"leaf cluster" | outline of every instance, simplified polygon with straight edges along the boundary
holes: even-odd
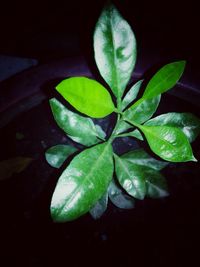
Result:
[[[135,36],[129,24],[121,15],[114,5],[108,4],[103,10],[97,22],[94,33],[94,56],[98,70],[110,89],[111,93],[97,81],[84,77],[73,77],[65,79],[57,85],[56,89],[60,94],[78,113],[71,111],[55,98],[50,100],[51,109],[55,120],[60,128],[74,141],[88,147],[74,157],[61,175],[54,191],[51,204],[51,214],[54,221],[60,222],[71,221],[88,212],[96,219],[100,217],[106,210],[109,198],[113,204],[120,208],[129,209],[134,207],[136,198],[141,200],[146,197],[157,198],[168,196],[167,183],[160,171],[170,162],[179,162],[196,161],[190,143],[196,138],[200,131],[200,120],[192,114],[171,112],[152,118],[160,102],[161,96],[175,85],[181,77],[185,67],[186,62],[183,60],[170,63],[159,69],[147,83],[142,94],[138,98],[139,92],[143,84],[143,79],[137,82],[125,93],[126,88],[129,82],[135,66],[137,51]],[[134,137],[138,139],[147,141],[150,148],[161,160],[157,160],[151,157],[142,149],[131,151],[122,155],[118,155],[113,152],[112,143],[114,139],[125,136]],[[68,145],[58,145],[47,149],[46,154],[46,159],[51,166],[58,168],[65,162],[66,158],[78,150]],[[116,123],[110,136],[106,134],[100,126],[94,122],[91,118],[99,119],[107,116],[116,112]]]

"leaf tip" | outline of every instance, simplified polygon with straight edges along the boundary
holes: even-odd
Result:
[[[196,162],[198,162],[198,160],[193,156],[191,160],[191,161]]]

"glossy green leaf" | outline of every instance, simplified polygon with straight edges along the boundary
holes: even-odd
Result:
[[[73,77],[64,80],[56,86],[56,90],[75,108],[80,112],[94,118],[101,118],[106,116],[110,114],[116,110],[113,103],[110,95],[106,88],[96,81],[85,77]]]
[[[127,93],[124,98],[122,102],[122,110],[124,110],[129,104],[135,100],[141,87],[143,80],[140,80],[132,86]]]
[[[159,105],[161,96],[160,95],[156,97],[151,99],[144,99],[142,98],[140,99],[136,102],[129,108],[125,111],[123,116],[125,120],[127,119],[131,121],[135,122],[139,124],[143,123],[153,116],[153,115],[157,109],[158,105]],[[124,121],[122,121],[118,126],[116,133],[121,133],[133,127],[133,126],[129,124]]]
[[[132,131],[127,133],[127,136],[137,138],[139,140],[143,141],[144,139],[142,135],[138,129],[136,129]]]
[[[106,136],[106,134],[101,127],[101,126],[96,124],[95,126],[97,134],[98,137],[104,140]]]
[[[154,158],[153,158],[147,153],[142,149],[135,149],[137,150],[129,151],[129,152],[122,155],[121,158],[129,162],[137,165],[144,166],[151,168],[158,171],[164,168],[168,165],[168,163],[163,161],[157,160]]]
[[[126,191],[129,194],[134,197],[138,199],[144,199],[146,193],[145,174],[142,170],[143,168],[142,166],[136,165],[131,163],[125,159],[116,155],[115,156],[115,170],[117,177],[118,180],[121,185]]]
[[[151,79],[147,85],[145,91],[143,95],[143,98],[152,98],[157,96],[167,91],[173,87],[181,77],[185,67],[186,61],[178,61],[176,62],[170,63],[162,67]]]
[[[22,172],[32,161],[33,159],[26,157],[15,157],[13,158],[9,158],[11,159],[4,160],[0,162],[0,180],[4,180],[10,178],[13,174]]]
[[[196,161],[196,160],[193,155],[192,150],[192,149],[188,140],[184,133],[178,128],[167,126],[150,126],[140,125],[139,128],[144,134],[152,151],[163,159],[169,161],[173,162],[177,162]]]
[[[48,149],[45,153],[45,157],[47,161],[49,164],[50,165],[55,168],[60,168],[66,159],[75,152],[78,150],[74,147],[69,145],[64,145],[60,144],[60,145],[53,146]]]
[[[94,47],[95,57],[96,63],[101,75],[110,87],[117,98],[120,98],[123,94],[125,88],[130,79],[136,60],[136,40],[134,35],[128,23],[123,18],[114,5],[110,4],[104,8],[96,25],[94,33]]]
[[[60,128],[73,140],[86,146],[90,146],[95,144],[99,142],[97,130],[92,120],[89,118],[84,117],[77,114],[69,110],[62,104],[57,100],[54,98],[49,101],[54,118]]]
[[[164,126],[162,125],[168,126],[177,127],[182,130],[185,135],[186,135],[190,142],[194,141],[199,134],[200,132],[200,119],[198,118],[194,115],[190,113],[178,113],[173,112],[169,113],[163,114],[152,119],[146,122],[145,125],[152,126]]]
[[[98,200],[94,207],[89,211],[90,214],[95,220],[100,218],[103,215],[107,208],[108,202],[108,192],[106,192],[100,200]]]
[[[103,195],[105,193],[112,178],[113,173],[113,169],[112,146],[108,143],[104,143],[85,150],[75,157],[73,159],[69,165],[63,173],[59,179],[52,197],[51,206],[51,214],[54,221],[61,222],[70,221],[75,219],[88,212]]]
[[[135,202],[134,198],[128,195],[118,186],[114,180],[112,180],[109,186],[108,192],[109,194],[109,198],[114,205],[119,208],[124,209],[131,209],[135,207]]]
[[[165,179],[160,173],[153,170],[149,170],[148,173],[147,178],[146,176],[147,194],[145,194],[149,197],[154,198],[161,198],[166,197],[169,195],[167,183]]]
[[[124,118],[126,118],[131,121],[133,121],[139,124],[140,124],[146,121],[150,118],[151,118],[157,109],[158,106],[160,102],[160,95],[156,97],[151,99],[146,99],[146,100],[142,98],[134,104],[128,109],[124,112]]]

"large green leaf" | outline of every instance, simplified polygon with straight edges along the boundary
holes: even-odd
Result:
[[[127,192],[129,194],[134,197],[138,199],[144,199],[146,193],[145,174],[142,170],[143,170],[143,167],[138,165],[133,164],[126,160],[116,155],[115,156],[115,169],[117,177],[118,180],[121,185]]]
[[[56,86],[56,90],[74,107],[80,112],[94,118],[101,118],[106,116],[110,114],[116,110],[113,103],[110,95],[106,88],[96,81],[85,77],[73,77],[64,80]]]
[[[152,126],[164,126],[162,125],[176,127],[180,128],[187,137],[188,138],[190,142],[194,141],[197,136],[199,135],[200,131],[200,120],[194,115],[190,113],[178,113],[173,112],[169,113],[163,114],[152,119],[146,122],[145,125]]]
[[[70,221],[75,219],[88,212],[96,203],[103,195],[106,191],[109,184],[112,178],[113,172],[113,167],[112,146],[108,143],[104,143],[95,146],[91,148],[85,150],[75,157],[63,173],[59,179],[52,197],[51,206],[51,213],[53,220],[59,222]]]
[[[142,98],[140,99],[136,102],[129,108],[125,111],[123,116],[126,121],[127,118],[127,120],[135,122],[140,124],[143,123],[153,116],[153,115],[157,109],[158,106],[160,101],[161,96],[159,95],[155,97],[150,99],[146,99]],[[124,121],[122,121],[118,126],[116,133],[121,133],[133,127],[133,126],[129,124]]]
[[[178,61],[176,62],[170,63],[162,67],[151,79],[147,85],[145,91],[143,95],[143,98],[152,98],[167,91],[173,87],[181,77],[185,67],[186,62],[184,61]]]
[[[112,180],[109,186],[108,192],[109,194],[109,198],[114,205],[119,208],[124,209],[131,209],[135,207],[135,202],[134,198],[128,195],[118,186],[114,180]]]
[[[104,8],[96,25],[94,33],[94,46],[95,58],[97,66],[102,76],[112,90],[115,96],[119,99],[123,94],[125,88],[131,76],[136,60],[136,42],[135,37],[128,23],[123,18],[114,5],[110,4]]]
[[[142,149],[135,149],[137,150],[129,151],[129,152],[122,155],[121,158],[131,163],[136,164],[141,166],[145,166],[153,169],[158,171],[162,169],[168,165],[168,163],[163,161],[157,160],[153,158],[147,153]]]
[[[165,178],[163,177],[161,173],[149,169],[148,174],[146,178],[147,191],[146,195],[149,197],[154,198],[159,198],[166,197],[169,195],[168,188]]]
[[[47,161],[51,166],[56,168],[60,168],[66,159],[76,151],[78,150],[74,147],[69,145],[65,145],[59,144],[60,145],[53,146],[48,149],[45,153],[45,157]]]
[[[97,201],[97,202],[94,206],[89,212],[90,214],[95,220],[100,218],[103,215],[107,208],[108,202],[108,192],[106,192],[101,199]]]
[[[77,114],[68,110],[64,105],[60,103],[57,99],[54,98],[49,101],[53,114],[55,120],[60,128],[70,137],[76,142],[80,143],[86,146],[90,146],[99,142],[97,130],[92,120],[89,118],[84,117]]]
[[[178,128],[167,126],[154,126],[138,125],[139,129],[143,132],[149,144],[149,145],[153,152],[165,160],[173,162],[177,162],[196,161],[196,160],[193,155],[192,150],[192,149],[188,140],[184,133]]]
[[[122,110],[124,110],[129,104],[135,100],[141,87],[143,80],[140,80],[132,86],[126,94],[124,98],[123,97],[122,106]]]

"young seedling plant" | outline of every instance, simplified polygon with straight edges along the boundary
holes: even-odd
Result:
[[[162,94],[172,88],[180,78],[184,70],[186,62],[182,60],[167,64],[157,71],[147,84],[141,97],[137,97],[144,80],[140,80],[131,87],[125,95],[123,95],[131,77],[136,61],[136,40],[134,34],[126,20],[125,21],[113,4],[109,4],[103,10],[97,22],[94,32],[94,53],[96,64],[101,75],[111,90],[112,94],[100,83],[86,77],[73,77],[65,79],[57,85],[56,89],[59,93],[78,113],[71,111],[55,98],[50,99],[50,105],[55,120],[60,128],[74,141],[88,147],[73,158],[61,175],[57,183],[51,202],[51,216],[55,222],[64,222],[74,220],[88,212],[96,219],[105,212],[109,198],[113,204],[120,208],[129,209],[134,208],[134,199],[142,200],[146,197],[157,198],[168,196],[167,182],[160,172],[169,162],[179,162],[196,161],[190,143],[196,138],[200,131],[200,120],[190,113],[180,113],[172,112],[160,115],[151,119],[159,104]],[[142,149],[134,150],[119,156],[113,152],[112,144],[115,138],[120,138],[126,136],[147,141],[150,148],[161,160],[153,159]],[[62,165],[68,156],[76,152],[77,148],[67,145],[58,145],[47,149],[46,154],[46,159],[51,166],[58,168]],[[108,137],[101,127],[93,122],[92,118],[103,118],[114,112],[116,115],[116,122],[111,133]]]

